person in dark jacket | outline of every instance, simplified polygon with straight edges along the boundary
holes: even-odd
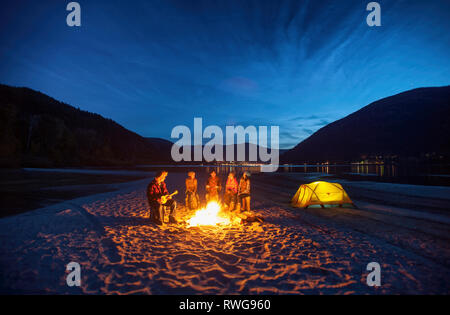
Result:
[[[244,211],[250,211],[250,174],[247,170],[243,175],[240,181],[239,185],[238,196],[241,207],[239,208]]]
[[[156,224],[161,225],[164,223],[164,214],[165,208],[170,208],[169,221],[171,223],[177,223],[177,220],[175,219],[176,209],[176,203],[169,195],[165,181],[168,174],[168,171],[161,171],[156,174],[156,176],[148,186],[147,189],[147,196],[150,208],[150,219],[154,221]]]
[[[218,202],[219,200],[219,193],[221,190],[221,183],[219,178],[214,170],[210,173],[210,175],[207,181],[206,188],[206,201],[207,203],[214,200]]]

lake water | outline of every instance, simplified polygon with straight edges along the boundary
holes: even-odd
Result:
[[[341,164],[337,165],[323,164],[307,165],[281,165],[277,172],[281,173],[285,172],[310,174],[312,173],[329,177],[334,177],[352,180],[363,180],[425,185],[437,185],[450,186],[450,165],[446,164],[420,165],[385,164],[367,163],[356,163],[354,164]],[[234,172],[240,174],[246,171],[253,173],[260,173],[262,169],[260,165],[194,165],[161,165],[157,166],[145,165],[140,165],[139,169],[151,171],[152,170],[164,169],[175,172],[185,172],[192,170],[202,173],[208,173],[214,170],[220,175],[225,175],[230,172]]]
[[[450,165],[446,164],[422,165],[380,164],[363,163],[361,164],[346,164],[332,165],[328,164],[302,165],[281,165],[276,173],[297,173],[317,177],[333,178],[364,181],[374,181],[398,183],[421,185],[429,185],[450,186]],[[153,176],[153,172],[164,169],[170,172],[185,173],[191,170],[195,171],[199,175],[205,175],[213,170],[223,178],[230,172],[234,172],[239,175],[246,171],[256,174],[261,172],[261,165],[139,165],[128,169],[110,167],[106,168],[86,168],[70,169],[66,168],[58,169],[24,169],[30,171],[61,172],[73,173],[131,175],[142,175]]]

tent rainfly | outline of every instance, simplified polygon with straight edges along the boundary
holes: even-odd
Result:
[[[345,204],[350,204],[354,206],[353,202],[340,184],[336,183],[331,183],[322,181],[319,181],[308,184],[301,185],[292,199],[291,204],[295,207],[306,208],[311,205],[320,205],[322,208],[326,205],[337,205],[341,206]]]

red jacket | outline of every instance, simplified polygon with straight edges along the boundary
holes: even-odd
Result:
[[[157,183],[156,179],[153,179],[151,183],[148,185],[147,190],[147,196],[149,200],[149,201],[153,201],[160,202],[161,196],[169,194],[165,182],[163,182],[160,184]]]
[[[214,178],[210,176],[207,181],[206,189],[208,193],[212,193],[214,194],[218,193],[221,189],[221,185],[219,177],[217,176]]]
[[[236,179],[237,178],[228,178],[226,184],[226,192],[232,192],[233,194],[237,194],[238,190],[238,183]]]

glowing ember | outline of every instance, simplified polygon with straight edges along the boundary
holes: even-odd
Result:
[[[229,225],[233,223],[240,223],[240,219],[236,218],[233,220],[228,216],[220,212],[220,205],[216,202],[209,202],[206,208],[198,210],[192,218],[190,218],[187,222],[188,227],[197,226],[214,225]]]

